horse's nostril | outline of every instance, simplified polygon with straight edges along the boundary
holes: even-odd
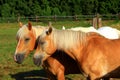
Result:
[[[21,64],[23,62],[24,58],[24,54],[17,54],[16,56],[15,54],[15,59],[17,63]]]
[[[40,65],[40,59],[38,58],[39,59],[34,59],[34,64],[38,66]]]

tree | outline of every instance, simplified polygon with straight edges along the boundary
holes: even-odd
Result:
[[[103,14],[116,14],[120,12],[120,0],[0,0],[0,17],[5,17],[16,16],[20,15],[21,16],[36,16],[34,15],[43,16],[57,15],[62,16],[69,16],[73,15],[86,14],[86,15],[90,14],[94,14],[98,13]]]
[[[36,1],[31,8],[33,16],[34,15],[41,16],[42,15],[41,11],[42,12],[41,8],[38,2]]]
[[[54,8],[53,9],[52,14],[55,15],[60,15],[61,14],[59,10],[60,9],[56,7]]]
[[[44,16],[50,16],[51,14],[51,7],[49,5],[50,1],[46,0],[42,0],[40,1],[41,11],[41,15]]]
[[[9,4],[5,3],[7,4],[2,5],[1,12],[1,16],[4,17],[10,17],[11,13],[11,6],[10,8]]]
[[[67,0],[63,0],[65,1],[61,1],[61,12],[62,14],[66,14],[66,16],[72,15],[72,10],[70,2],[71,4],[71,2]]]
[[[119,7],[118,5],[120,4],[119,1],[120,0],[113,1],[115,0],[108,0],[110,1],[106,3],[109,3],[108,6],[109,13],[115,14],[118,13]]]
[[[73,5],[71,7],[72,15],[77,15],[81,14],[82,10],[80,3],[80,0],[71,0],[70,2],[69,0],[69,5]]]
[[[44,8],[42,11],[42,14],[40,15],[45,16],[50,16],[51,14],[51,9],[48,5],[45,10]]]
[[[96,0],[81,0],[81,5],[80,3],[82,10],[82,14],[88,14],[86,15],[91,14],[95,14],[96,7],[94,3],[95,3]]]

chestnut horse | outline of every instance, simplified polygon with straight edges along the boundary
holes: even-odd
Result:
[[[98,34],[93,32],[87,33],[86,33],[79,31],[61,30],[53,30],[50,26],[50,28],[45,30],[40,36],[39,39],[39,43],[35,52],[34,57],[34,62],[39,64],[43,64],[43,63],[49,56],[53,55],[56,50],[62,50],[72,58],[78,63],[79,69],[80,70],[82,71],[83,75],[87,77],[87,79],[94,80],[112,76],[112,73],[118,73],[120,68],[120,39],[112,39],[114,40],[108,39]]]
[[[30,22],[26,25],[22,25],[21,21],[20,24],[20,28],[17,33],[16,37],[17,41],[17,44],[14,57],[14,61],[18,63],[22,63],[22,61],[23,61],[26,56],[27,58],[27,56],[30,52],[34,50],[37,37],[40,35],[45,28],[46,27],[40,26],[33,26],[32,28],[32,24]]]
[[[30,22],[26,25],[22,25],[22,23],[20,23],[20,28],[17,33],[16,38],[18,42],[14,56],[14,61],[20,64],[21,63],[23,62],[24,58],[28,56],[29,53],[30,55],[30,52],[34,50],[37,45],[36,44],[38,36],[42,33],[45,28],[44,26],[32,26],[32,24]],[[43,66],[43,67],[47,73],[48,79],[53,80],[57,79],[56,78],[56,76],[58,80],[65,80],[64,74],[73,74],[80,73],[79,69],[78,67],[74,68],[76,65],[77,67],[77,63],[71,58],[62,51],[56,51],[55,54],[50,57],[46,60],[44,62],[42,66]],[[57,54],[58,53],[60,54]]]

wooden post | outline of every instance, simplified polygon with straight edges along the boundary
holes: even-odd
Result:
[[[17,21],[18,22],[20,22],[20,16],[18,16]]]
[[[97,21],[97,28],[100,28],[102,26],[101,19],[99,14],[96,15]]]
[[[94,19],[93,17],[93,27],[96,29],[101,27],[102,25],[102,20],[99,16],[99,15],[98,13]]]
[[[36,16],[36,22],[38,22],[38,16]]]
[[[98,28],[102,27],[102,18],[98,18]]]
[[[74,15],[74,18],[76,22],[77,20],[77,15]]]
[[[94,28],[97,29],[97,18],[95,18],[97,17],[93,18],[93,23],[92,23]]]
[[[120,13],[118,13],[118,18],[120,21]]]

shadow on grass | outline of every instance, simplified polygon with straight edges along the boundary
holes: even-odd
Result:
[[[47,80],[47,78],[46,74],[44,70],[34,70],[32,71],[24,72],[20,72],[16,74],[10,74],[10,76],[16,80]]]
[[[36,70],[25,72],[20,72],[16,74],[10,74],[11,78],[15,79],[16,80],[48,80],[48,79],[44,70],[43,69],[41,70]],[[67,77],[66,76],[66,80],[73,80],[71,79]]]

